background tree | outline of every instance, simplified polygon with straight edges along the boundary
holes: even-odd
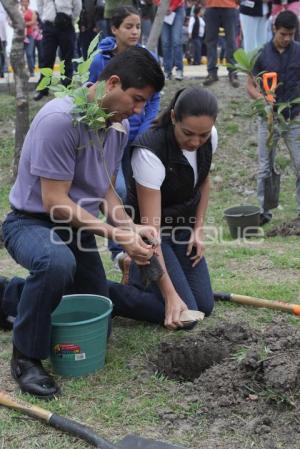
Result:
[[[155,52],[157,49],[159,37],[161,33],[164,18],[167,12],[169,4],[169,0],[161,0],[156,13],[155,17],[147,43],[147,49]]]
[[[24,32],[25,26],[24,21],[19,9],[19,4],[17,0],[1,0],[4,8],[9,17],[14,31],[13,36],[12,46],[10,54],[10,62],[14,73],[16,96],[16,110],[15,133],[15,147],[13,163],[13,178],[16,177],[19,159],[22,146],[24,139],[29,127],[29,115],[28,92],[28,73],[25,65],[24,54]]]

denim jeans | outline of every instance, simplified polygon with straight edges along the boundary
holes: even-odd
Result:
[[[201,63],[202,49],[202,38],[200,37],[196,37],[198,38],[193,38],[192,40],[194,52],[194,64],[198,65]]]
[[[179,7],[176,11],[175,19],[172,25],[167,24],[163,22],[162,34],[161,34],[163,57],[164,72],[168,74],[171,73],[174,66],[175,66],[177,70],[183,70],[183,55],[182,36],[182,32],[185,15],[185,11],[184,7]]]
[[[276,154],[276,150],[279,138],[282,137],[288,149],[294,169],[296,177],[296,197],[298,214],[300,211],[300,146],[299,142],[300,136],[300,122],[295,122],[289,125],[286,132],[283,132],[280,137],[279,133],[274,129],[272,148],[268,148],[266,144],[268,135],[267,123],[261,119],[258,126],[258,149],[259,165],[257,185],[257,195],[261,210],[261,212],[268,213],[269,211],[264,209],[264,179],[271,175],[271,171],[274,164]]]
[[[93,234],[86,232],[79,233],[66,226],[56,225],[47,220],[32,218],[16,212],[11,212],[6,218],[3,224],[3,235],[6,248],[15,261],[29,271],[29,275],[25,280],[18,277],[12,278],[4,291],[3,308],[5,313],[16,317],[14,324],[13,339],[16,346],[23,354],[30,358],[43,359],[48,357],[50,348],[51,320],[51,313],[58,305],[63,294],[95,294],[108,296],[106,278],[101,259],[97,250],[95,238]]]
[[[207,69],[209,74],[217,75],[217,45],[218,41],[219,27],[223,27],[225,32],[226,46],[226,54],[227,62],[231,64],[235,63],[233,56],[236,46],[235,40],[236,36],[236,26],[237,12],[235,8],[208,7],[205,12],[206,31],[205,40],[207,51],[208,65]]]
[[[268,24],[268,20],[267,16],[258,17],[256,16],[251,16],[243,14],[240,14],[240,18],[241,26],[243,34],[243,47],[246,52],[250,52],[263,46],[267,42],[268,38],[268,29],[267,31]]]
[[[184,231],[176,232],[176,243],[169,237],[163,237],[161,246],[168,273],[175,288],[178,294],[190,310],[201,310],[207,316],[211,313],[214,305],[214,300],[207,265],[204,256],[197,266],[193,268],[190,258],[186,255],[187,243],[189,232]],[[129,285],[124,285],[108,281],[110,299],[111,299],[114,305],[113,313],[116,315],[143,321],[147,321],[162,324],[165,317],[165,307],[164,300],[157,285],[152,284],[145,290],[141,283],[140,270],[137,265],[131,262],[129,277]]]
[[[34,73],[35,63],[35,57],[34,53],[35,49],[35,42],[32,36],[27,36],[27,38],[28,42],[24,44],[24,46],[27,62],[28,68],[28,72],[29,70],[30,74]]]

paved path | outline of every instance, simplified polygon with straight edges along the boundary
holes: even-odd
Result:
[[[196,66],[192,65],[184,65],[184,78],[205,78],[207,75],[207,66],[204,64]],[[5,78],[0,78],[0,91],[5,92],[10,92],[14,87],[14,82],[13,75],[11,72],[5,74]],[[29,78],[29,83],[30,89],[34,89],[39,78],[39,74],[40,73],[36,72],[34,77]],[[227,76],[227,69],[223,66],[219,66],[218,75],[221,76]]]

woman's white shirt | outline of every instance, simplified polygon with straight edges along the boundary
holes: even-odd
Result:
[[[164,166],[160,159],[150,150],[138,147],[134,149],[131,161],[133,176],[138,184],[151,189],[159,190],[164,180],[166,175]],[[197,151],[182,150],[184,155],[193,169],[195,183],[196,185],[198,177],[197,158]],[[218,143],[218,136],[217,129],[213,126],[211,135],[212,151],[214,153],[216,152]]]

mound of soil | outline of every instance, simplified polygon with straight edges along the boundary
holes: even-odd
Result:
[[[299,236],[300,234],[300,217],[298,217],[290,222],[285,222],[282,224],[273,228],[265,234],[269,237],[280,236]]]
[[[199,423],[199,419],[204,418],[210,435],[222,434],[223,448],[234,448],[245,449],[249,447],[275,449],[280,448],[299,449],[300,422],[299,418],[300,404],[299,379],[300,369],[300,329],[281,321],[260,330],[251,329],[248,324],[225,323],[209,330],[203,330],[199,334],[186,337],[179,341],[170,341],[162,343],[153,358],[155,369],[167,377],[179,380],[178,389],[186,399],[183,409],[191,402],[201,402],[200,411],[195,415],[172,412],[172,418],[167,425],[171,428],[190,425],[191,428]],[[235,445],[233,436],[241,438],[241,431],[245,439],[243,446]],[[230,430],[231,435],[230,444],[224,446],[224,434]],[[162,413],[161,417],[168,421],[169,411]],[[209,447],[204,444],[199,442],[199,449]],[[218,445],[218,438],[214,443]]]

